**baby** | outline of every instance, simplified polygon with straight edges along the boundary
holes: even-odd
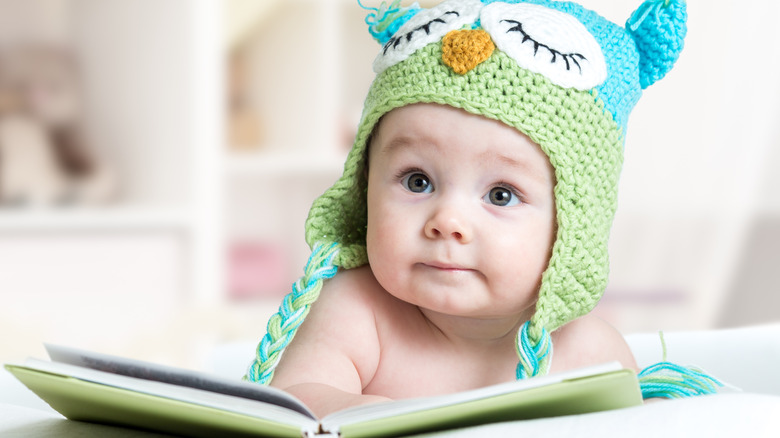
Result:
[[[607,241],[615,209],[627,117],[644,89],[669,72],[682,47],[686,16],[684,2],[647,0],[628,20],[628,31],[573,3],[552,1],[449,0],[429,9],[401,8],[398,1],[369,13],[370,32],[384,45],[373,65],[377,76],[369,92],[356,139],[340,180],[312,205],[305,235],[313,251],[305,272],[271,320],[246,379],[279,387],[297,396],[320,416],[350,406],[378,401],[450,393],[615,360],[634,370],[637,364],[621,335],[605,322],[589,314],[604,292],[608,273]]]

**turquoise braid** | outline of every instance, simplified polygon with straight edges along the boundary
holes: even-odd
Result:
[[[527,321],[519,330],[516,339],[516,349],[519,360],[516,370],[516,377],[518,380],[546,374],[549,368],[551,362],[553,351],[553,346],[551,338],[546,329],[542,328],[542,332],[541,339],[536,342],[532,341],[528,333],[531,321]]]
[[[318,243],[313,248],[312,253],[304,269],[304,275],[292,286],[292,292],[285,296],[277,313],[271,316],[267,325],[267,332],[260,342],[257,348],[256,356],[243,379],[262,384],[269,384],[284,349],[289,345],[310,309],[312,303],[316,301],[319,296],[324,280],[331,278],[337,273],[337,267],[334,263],[339,247],[336,243],[326,246]]]

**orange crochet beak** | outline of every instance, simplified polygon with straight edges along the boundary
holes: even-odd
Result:
[[[445,35],[442,41],[442,59],[444,63],[450,67],[457,73],[463,75],[465,74],[490,57],[496,47],[487,31],[481,30],[464,29],[451,31]]]

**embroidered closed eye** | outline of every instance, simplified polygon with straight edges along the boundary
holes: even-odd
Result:
[[[479,14],[484,5],[481,0],[447,0],[434,7],[418,12],[400,27],[386,42],[374,62],[374,71],[378,74],[390,67],[408,58],[417,51],[430,44],[439,42],[448,32],[470,26],[479,19]]]
[[[502,22],[508,23],[512,26],[505,33],[516,32],[522,34],[522,43],[530,42],[534,48],[534,57],[538,54],[539,48],[545,48],[551,55],[550,63],[556,63],[560,58],[565,64],[566,70],[571,70],[571,64],[576,65],[580,74],[582,74],[582,67],[578,60],[588,60],[585,56],[579,53],[563,53],[547,45],[536,40],[525,31],[521,22],[514,20],[502,20]]]
[[[606,62],[600,44],[584,24],[572,15],[554,8],[530,3],[515,3],[493,2],[484,7],[480,14],[481,25],[490,35],[497,48],[515,61],[519,67],[544,76],[553,83],[562,87],[588,90],[603,83],[607,76]]]
[[[415,28],[410,31],[403,34],[391,37],[383,48],[383,52],[385,55],[390,48],[396,49],[403,41],[410,42],[414,34],[420,31],[424,31],[426,35],[431,35],[431,26],[434,24],[447,24],[447,19],[449,15],[453,15],[458,18],[461,15],[456,11],[447,11],[443,16],[429,21],[426,23]]]

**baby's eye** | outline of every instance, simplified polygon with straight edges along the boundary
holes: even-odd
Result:
[[[606,64],[600,45],[593,36],[579,20],[567,13],[539,5],[524,3],[515,4],[496,2],[484,7],[480,17],[482,26],[490,35],[497,48],[515,60],[520,67],[543,75],[556,84],[562,87],[584,90],[590,89],[603,83],[607,76]]]
[[[504,187],[495,187],[484,196],[484,201],[493,205],[504,207],[509,206],[514,206],[520,203],[518,196],[509,189]]]
[[[433,186],[430,182],[427,176],[421,173],[412,173],[404,178],[402,182],[405,188],[415,193],[431,193],[433,190]]]
[[[378,74],[391,66],[404,60],[423,47],[440,40],[450,31],[459,29],[474,22],[478,18],[479,12],[483,5],[480,0],[447,0],[432,8],[423,10],[418,13],[402,26],[398,30],[383,47],[373,64],[374,71]]]

